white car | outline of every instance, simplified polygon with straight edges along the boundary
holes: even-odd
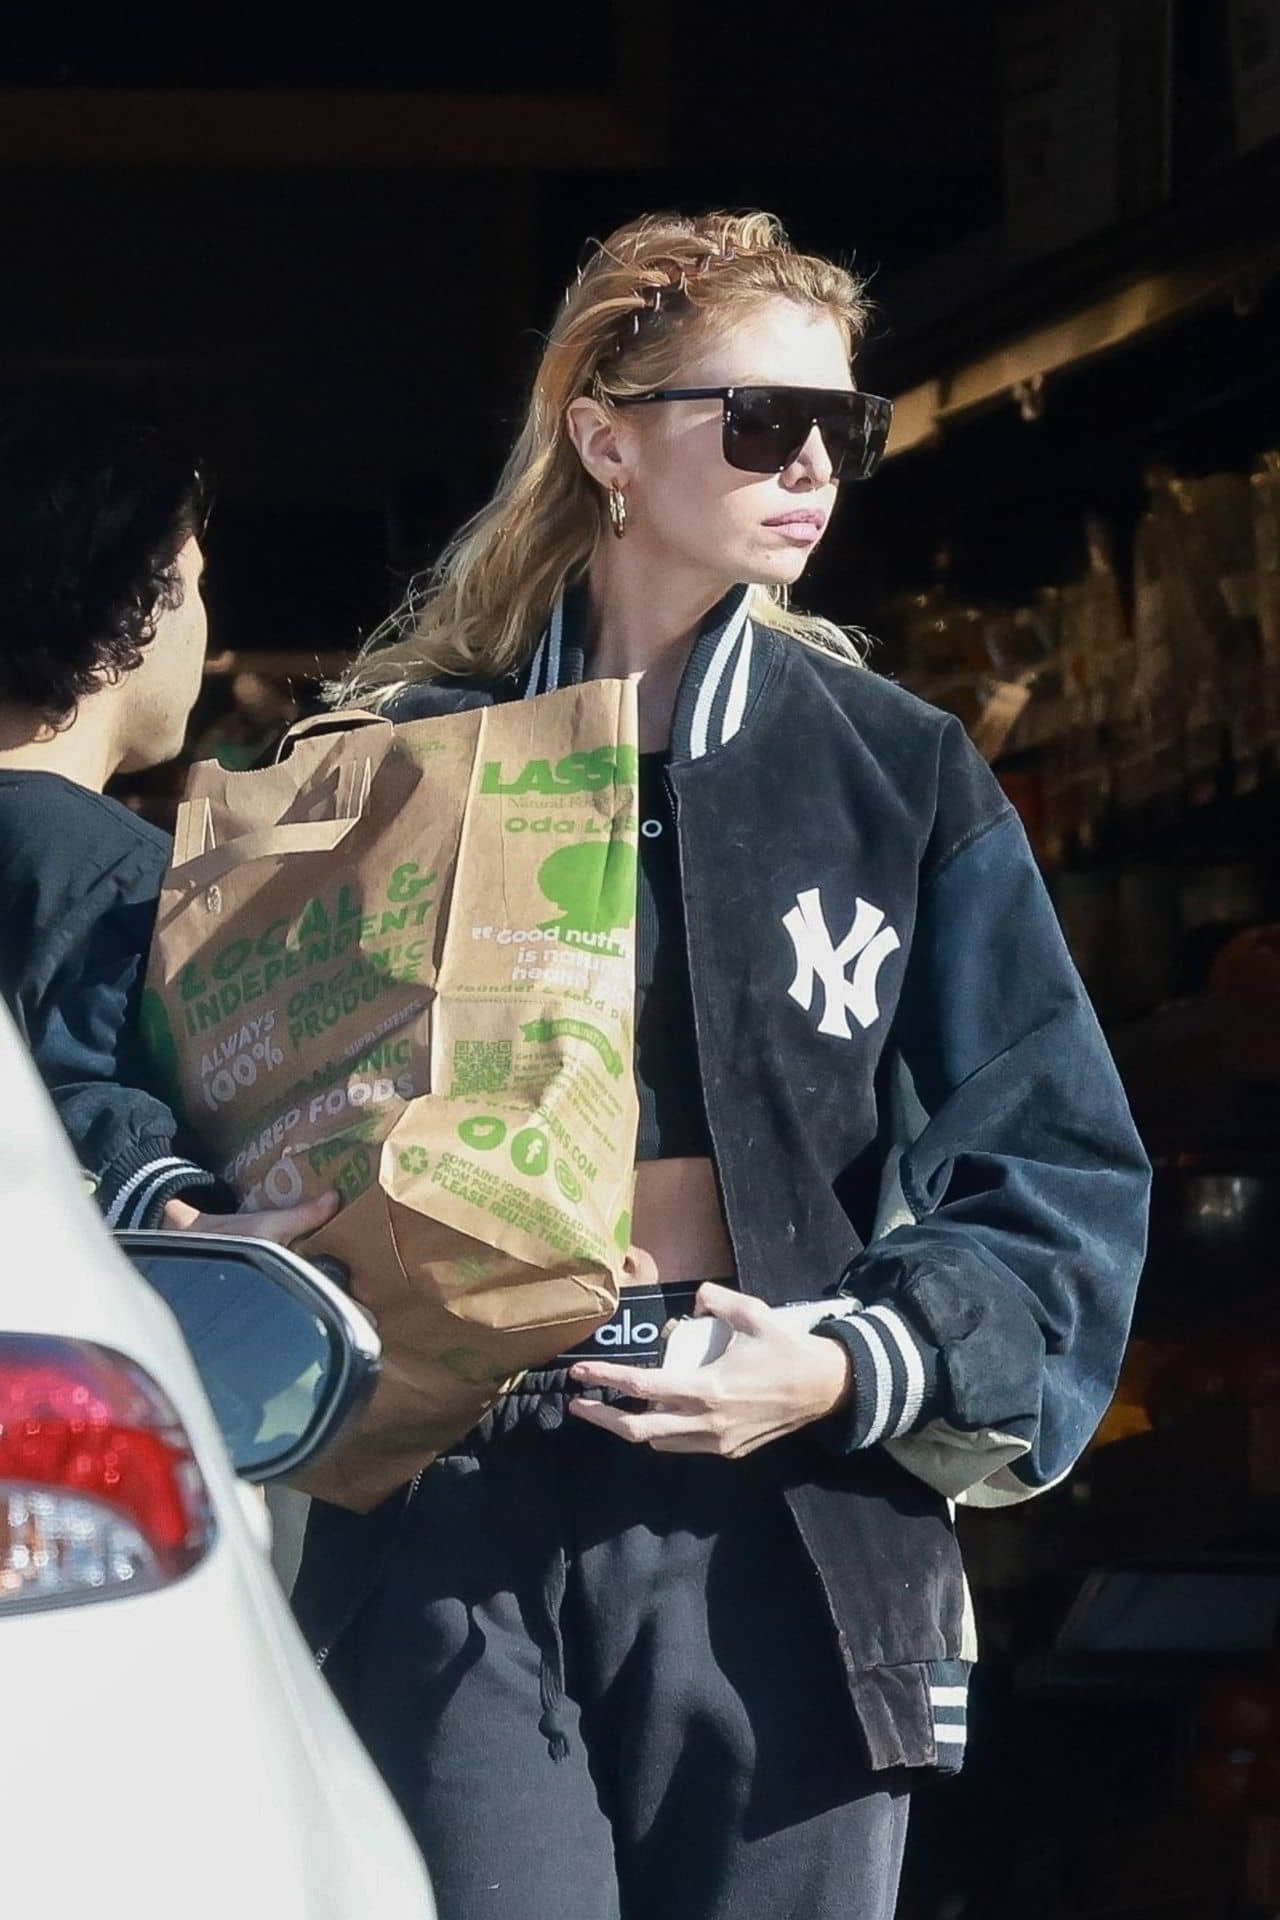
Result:
[[[128,1253],[107,1232],[23,1047],[0,1006],[0,1702],[0,1796],[6,1837],[0,1869],[0,1911],[65,1920],[433,1920],[435,1909],[423,1863],[402,1819],[311,1660],[270,1565],[270,1523],[261,1493],[235,1472],[231,1454],[259,1482],[298,1466],[351,1414],[376,1369],[379,1344],[359,1312],[306,1261],[261,1242],[176,1235],[128,1236]]]

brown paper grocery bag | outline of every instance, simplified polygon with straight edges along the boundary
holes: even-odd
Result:
[[[575,1344],[615,1310],[626,1247],[636,1124],[633,1033],[637,754],[634,687],[600,680],[542,697],[398,726],[358,712],[295,728],[279,765],[241,774],[204,762],[192,770],[160,904],[143,1014],[153,1055],[215,1164],[247,1205],[286,1204],[334,1187],[344,1203],[338,1217],[300,1249],[342,1259],[384,1342],[384,1374],[366,1415],[302,1480],[307,1490],[361,1511],[375,1504],[470,1428],[510,1378]]]

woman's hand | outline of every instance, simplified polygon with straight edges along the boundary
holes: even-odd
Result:
[[[737,1459],[832,1412],[846,1396],[851,1386],[851,1367],[845,1349],[833,1339],[788,1329],[765,1303],[712,1282],[699,1288],[695,1312],[715,1316],[734,1331],[722,1357],[693,1373],[672,1377],[664,1370],[590,1361],[574,1364],[570,1375],[578,1385],[616,1389],[630,1398],[650,1402],[647,1411],[636,1413],[580,1397],[569,1402],[572,1415],[635,1444],[646,1443],[661,1451],[710,1453]]]
[[[237,1212],[233,1215],[206,1213],[177,1198],[168,1201],[163,1210],[163,1225],[166,1230],[244,1237],[254,1237],[288,1245],[325,1225],[339,1210],[339,1196],[330,1190],[322,1194],[289,1207]]]

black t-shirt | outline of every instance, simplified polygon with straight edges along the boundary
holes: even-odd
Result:
[[[666,776],[669,757],[665,752],[640,755],[640,823],[636,942],[636,1074],[640,1111],[637,1159],[709,1156],[711,1151],[699,1071],[683,911],[674,807]]]

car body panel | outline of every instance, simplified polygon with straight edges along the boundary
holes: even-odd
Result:
[[[435,1911],[425,1871],[408,1830],[308,1654],[269,1563],[270,1527],[260,1495],[238,1483],[177,1323],[112,1242],[11,1023],[0,1011],[0,1329],[93,1341],[125,1354],[147,1370],[169,1396],[189,1436],[216,1514],[217,1536],[204,1561],[170,1587],[48,1610],[0,1613],[0,1694],[5,1704],[6,1739],[0,1745],[0,1798],[10,1836],[1,1885],[8,1912],[128,1914],[131,1920],[213,1920],[243,1913],[278,1920],[432,1920]]]

